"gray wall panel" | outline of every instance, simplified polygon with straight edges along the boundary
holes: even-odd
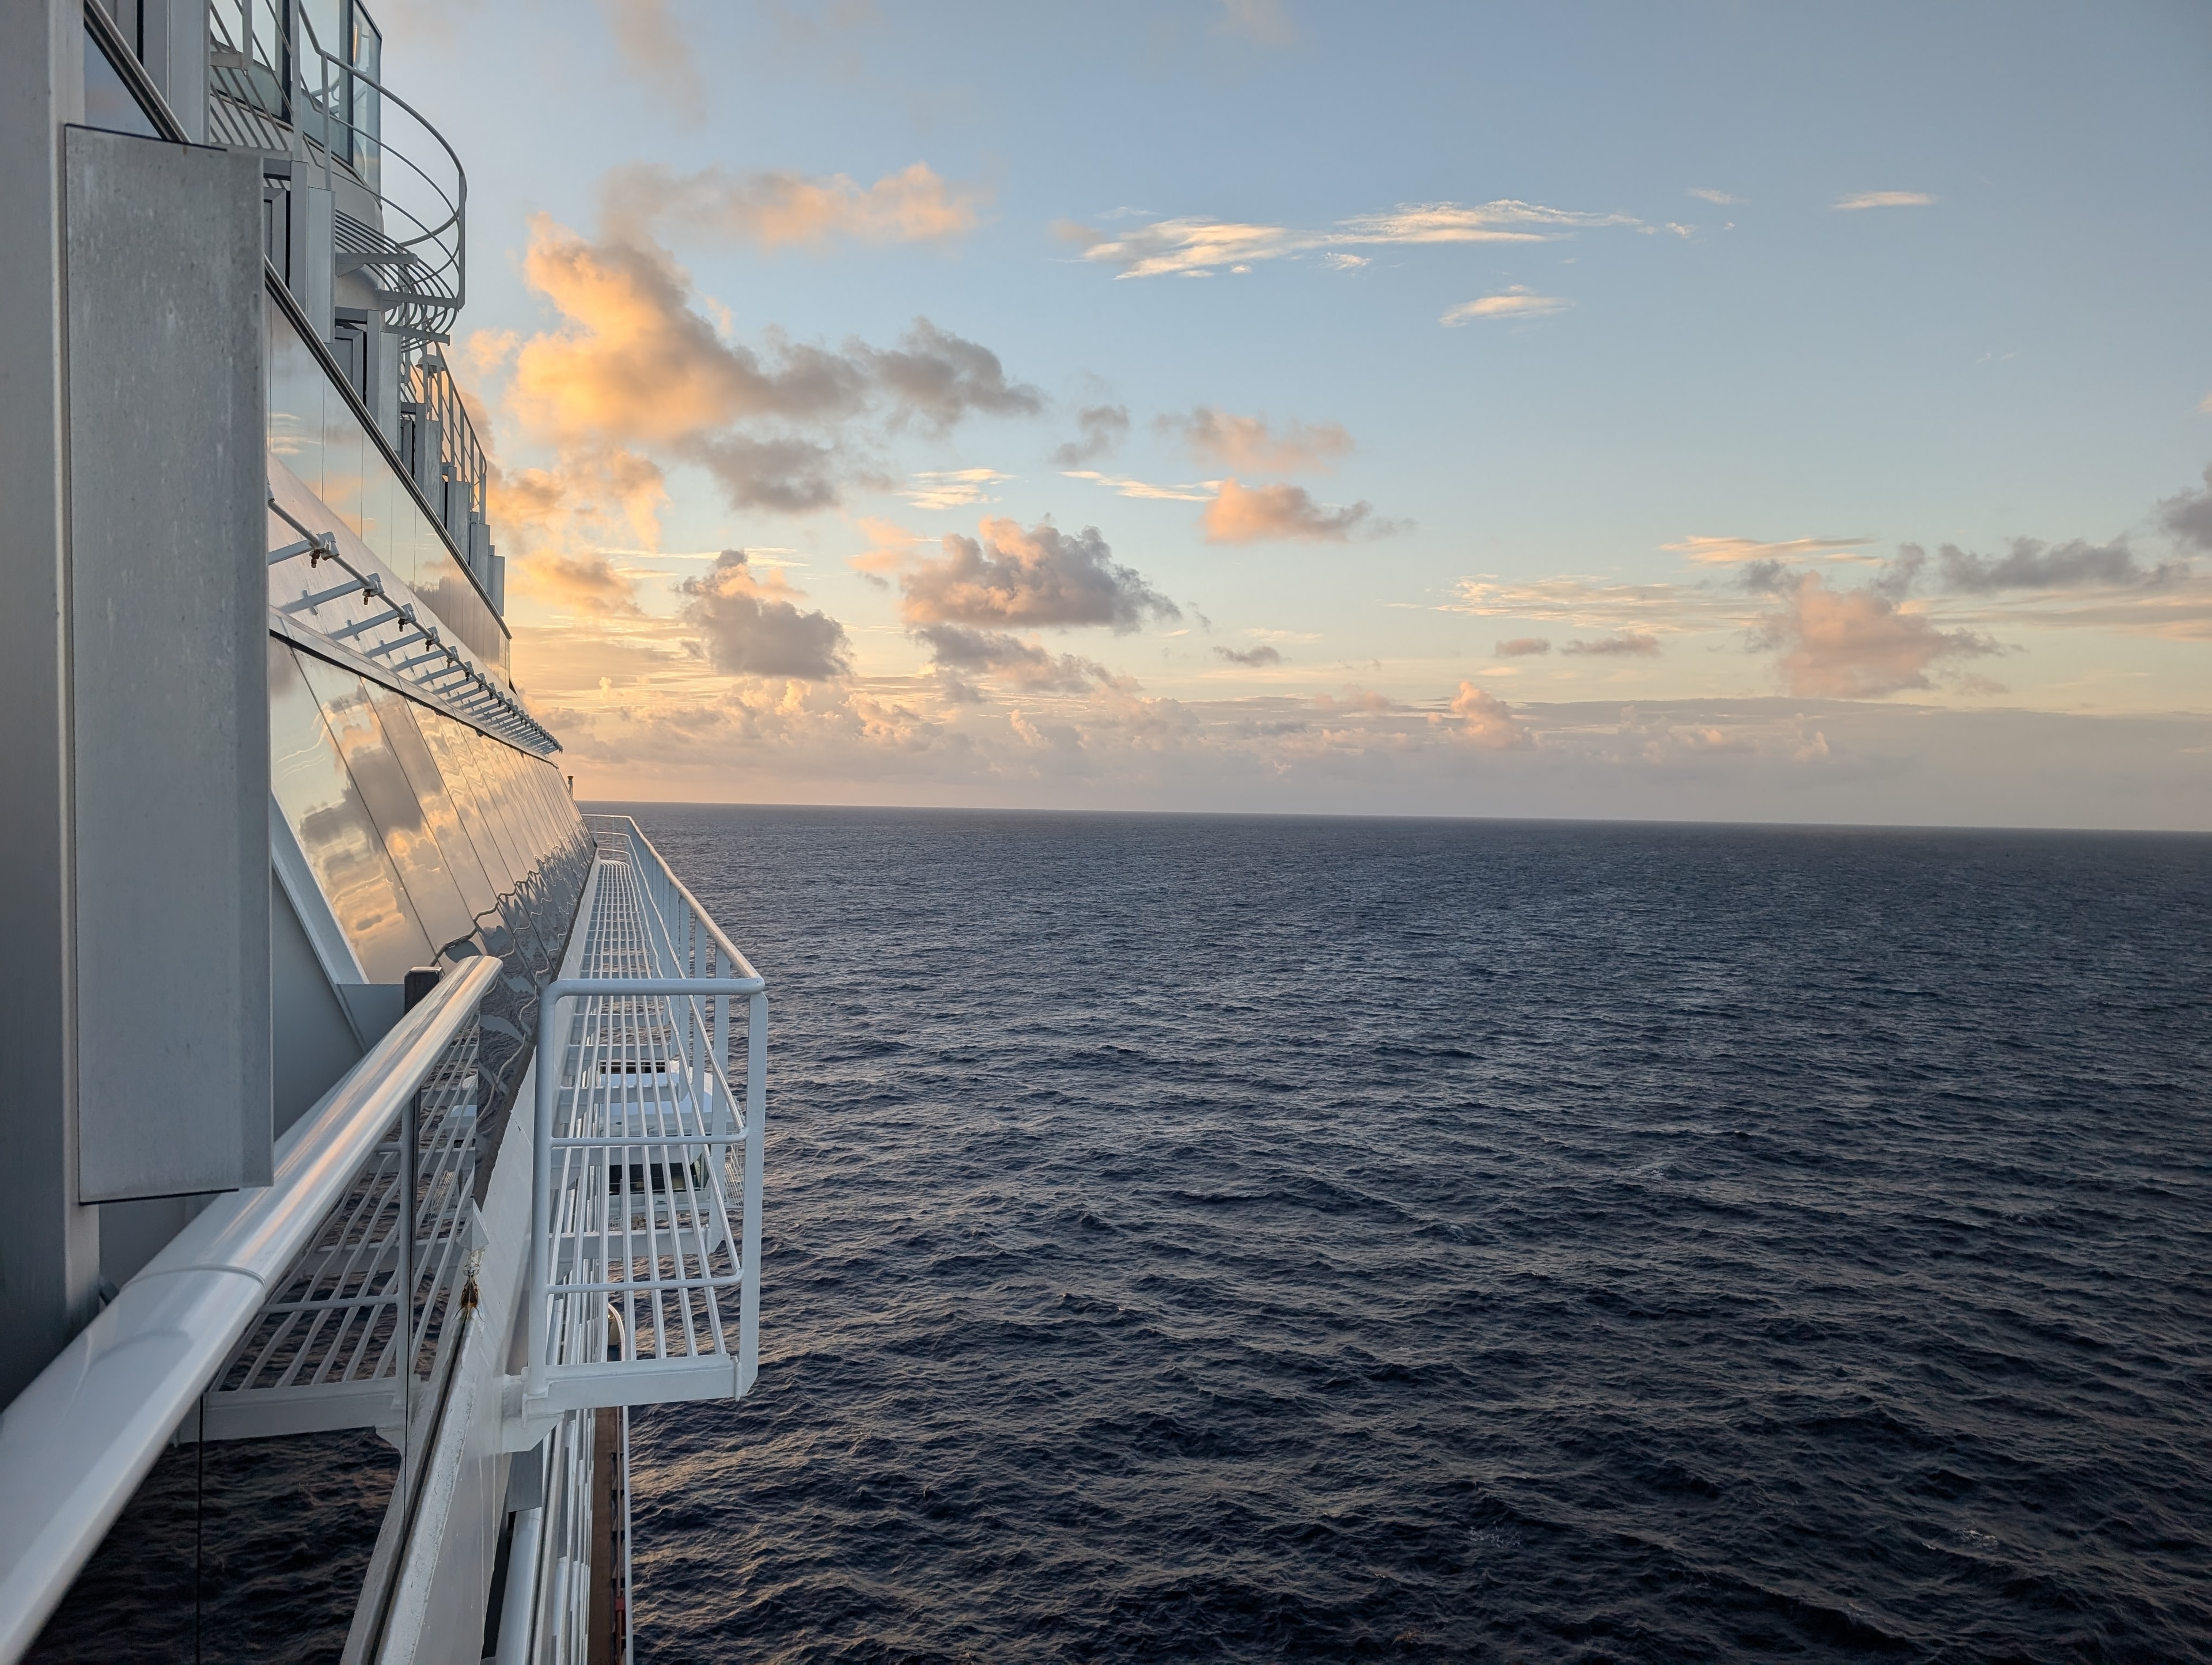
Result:
[[[70,677],[73,708],[80,1198],[95,1201],[267,1183],[270,1162],[270,921],[262,358],[264,332],[258,158],[71,128],[64,143],[70,453]]]

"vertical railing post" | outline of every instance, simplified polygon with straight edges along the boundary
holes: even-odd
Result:
[[[540,995],[537,1057],[533,1162],[532,1273],[527,1328],[528,1340],[526,1395],[543,1398],[547,1391],[548,1304],[551,1268],[551,1205],[553,1111],[563,1051],[556,1041],[559,1007],[565,996],[562,984],[557,981],[547,986]]]
[[[764,1152],[763,1139],[767,1035],[767,999],[764,992],[750,995],[747,1020],[746,1117],[744,1193],[743,1275],[737,1391],[741,1395],[750,1389],[757,1373],[759,1311],[761,1220]]]

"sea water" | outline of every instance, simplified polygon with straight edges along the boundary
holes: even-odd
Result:
[[[747,1401],[638,1412],[634,1423],[640,1661],[1404,1658],[1585,1660],[2212,1660],[2212,840],[2182,836],[638,807],[645,829],[772,981],[762,1374]]]

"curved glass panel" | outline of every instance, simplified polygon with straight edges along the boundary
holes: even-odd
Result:
[[[482,925],[489,914],[495,918],[496,892],[447,790],[441,774],[418,728],[413,703],[389,689],[371,684],[368,690],[387,741],[412,787],[426,826],[439,848],[472,917]]]
[[[475,925],[414,791],[381,727],[362,677],[303,654],[301,665],[319,701],[358,792],[380,833],[404,888],[434,944],[436,958],[448,958],[473,935]]]
[[[501,830],[489,819],[483,803],[483,788],[471,755],[483,737],[441,713],[423,707],[414,713],[418,731],[436,757],[447,789],[496,892],[511,891],[517,874],[527,869],[520,866]]]
[[[324,895],[370,982],[396,982],[430,957],[429,943],[409,904],[374,823],[289,646],[270,639],[269,668],[272,792],[302,848]]]

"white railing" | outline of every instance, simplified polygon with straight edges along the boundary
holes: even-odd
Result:
[[[168,1440],[410,1100],[474,1017],[500,966],[487,957],[456,971],[404,1018],[278,1142],[272,1184],[226,1194],[204,1210],[137,1275],[0,1417],[0,1662],[20,1659]]]
[[[757,1376],[767,1024],[765,983],[629,817],[589,817],[600,845],[575,971],[540,992],[527,1363],[511,1397],[510,1447],[533,1445],[554,1418],[571,1410],[743,1395]],[[744,1056],[742,1087],[730,1075],[733,1019],[742,1001]]]

